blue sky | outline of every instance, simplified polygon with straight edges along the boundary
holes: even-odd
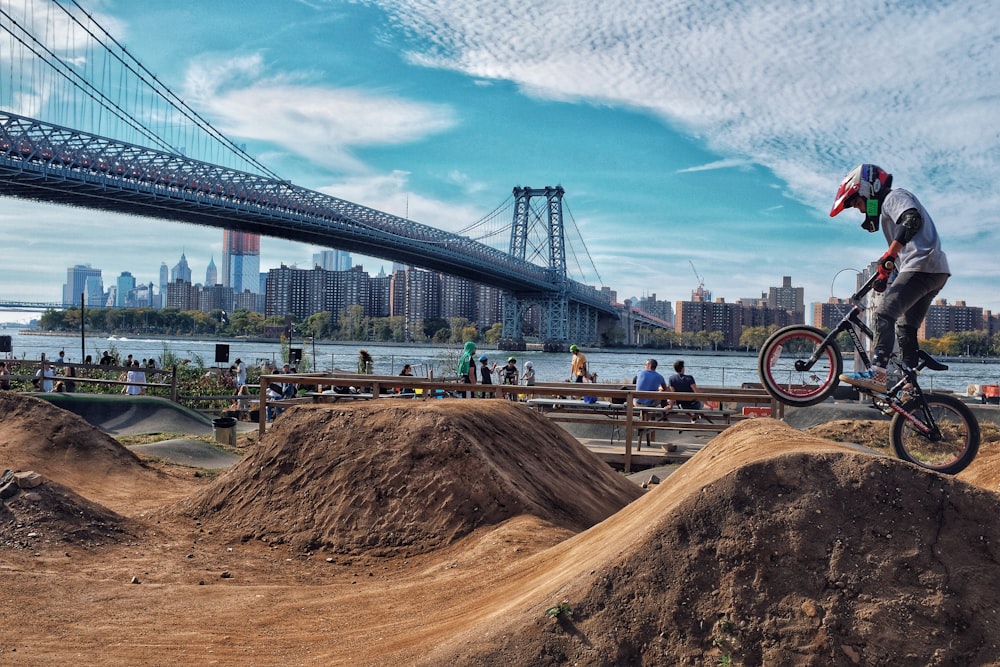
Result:
[[[510,196],[513,186],[564,186],[568,223],[577,227],[596,269],[570,267],[575,279],[612,286],[621,299],[653,293],[665,301],[687,300],[698,283],[692,265],[716,298],[755,297],[790,275],[809,303],[852,292],[853,273],[885,251],[882,235],[862,232],[860,213],[827,216],[842,175],[859,162],[877,162],[922,200],[938,226],[954,274],[940,297],[1000,312],[996,254],[1000,239],[1000,69],[1000,8],[994,0],[953,2],[776,0],[769,2],[636,0],[516,2],[511,0],[324,1],[234,0],[162,3],[80,0],[139,60],[199,112],[277,173],[293,183],[452,231],[468,227]],[[135,219],[4,199],[0,211],[5,259],[0,265],[0,297],[58,301],[68,266],[85,262],[102,269],[106,286],[127,269],[143,282],[155,281],[161,261],[173,267],[183,250],[200,281],[211,257],[220,262],[222,232],[183,224]],[[316,248],[267,238],[262,240],[262,270],[284,263],[307,267]],[[358,258],[373,275],[390,261]],[[0,0],[12,12],[25,2]]]

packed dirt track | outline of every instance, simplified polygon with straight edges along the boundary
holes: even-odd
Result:
[[[260,440],[243,440],[243,460],[220,475],[140,458],[72,413],[31,397],[0,391],[0,470],[40,472],[41,484],[13,490],[0,509],[0,663],[7,665],[720,665],[1000,665],[1000,502],[996,464],[999,442],[984,442],[979,459],[957,478],[943,477],[766,419],[743,421],[717,437],[677,471],[647,491],[601,462],[561,428],[523,406],[500,400],[374,401],[358,405],[297,407],[283,414]],[[849,429],[840,424],[837,437],[848,441]]]

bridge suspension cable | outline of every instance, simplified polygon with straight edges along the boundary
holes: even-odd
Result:
[[[37,3],[26,3],[20,9],[12,2],[0,0],[0,28],[10,36],[9,84],[0,87],[8,89],[6,96],[0,91],[0,104],[37,117],[44,107],[57,117],[54,122],[79,128],[89,123],[95,134],[111,135],[111,128],[105,127],[105,112],[125,130],[120,139],[180,154],[188,154],[187,146],[204,149],[204,156],[241,169],[280,180],[279,176],[225,136],[153,74],[74,0],[69,8],[58,0],[52,0],[45,14],[33,12]],[[63,90],[50,85],[46,77],[34,68],[37,63],[64,82]],[[159,131],[127,109],[137,109],[163,126]],[[30,90],[30,94],[15,94],[14,77],[21,77],[20,90]],[[66,43],[59,45],[49,35],[64,35]],[[116,91],[118,99],[113,99],[104,89]],[[80,98],[92,101],[93,105],[80,103]],[[42,29],[36,29],[35,22],[43,23]],[[7,75],[0,75],[0,85]]]
[[[599,286],[604,284],[600,276],[589,250],[583,240],[582,235],[570,210],[568,204],[564,201],[564,208],[571,222],[571,226],[587,259],[595,277],[597,285]],[[576,247],[572,239],[568,239],[567,244],[580,272],[580,280],[583,282],[588,282],[583,268],[580,264],[580,259],[576,251]]]

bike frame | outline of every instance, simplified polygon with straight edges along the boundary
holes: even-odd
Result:
[[[857,352],[866,366],[870,364],[870,360],[860,336],[859,331],[870,340],[874,338],[874,333],[860,317],[865,309],[860,305],[860,301],[870,292],[878,275],[869,279],[851,298],[853,305],[849,311],[823,340],[809,359],[796,361],[796,370],[802,372],[810,370],[830,345],[836,345],[836,339],[842,332],[847,332],[852,341]]]

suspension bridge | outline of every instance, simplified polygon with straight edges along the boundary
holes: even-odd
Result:
[[[224,135],[155,76],[76,2],[0,0],[0,195],[252,233],[382,258],[495,286],[503,291],[503,347],[523,350],[522,324],[529,309],[539,308],[540,336],[547,349],[562,350],[572,341],[596,346],[602,332],[613,326],[623,313],[603,292],[568,276],[569,258],[589,257],[581,237],[579,254],[566,239],[564,192],[561,186],[515,187],[510,197],[487,216],[458,232],[450,232],[295,185],[277,175]]]

